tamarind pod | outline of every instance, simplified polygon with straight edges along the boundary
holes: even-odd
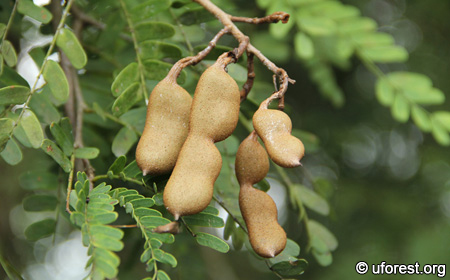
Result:
[[[170,172],[174,167],[181,148],[188,134],[189,126],[189,117],[192,98],[187,91],[176,83],[176,80],[167,77],[156,85],[151,94],[148,103],[146,121],[142,135],[138,143],[136,151],[136,161],[139,167],[143,172],[144,176],[148,174],[158,175]]]
[[[222,159],[219,151],[211,140],[203,136],[190,135],[186,140],[181,151],[176,165],[166,185],[163,196],[164,205],[171,214],[178,220],[180,216],[192,215],[200,212],[206,208],[212,199],[214,183],[219,175],[222,164]]]
[[[190,121],[191,129],[193,133],[204,135],[210,138],[215,142],[221,141],[230,136],[236,127],[239,118],[240,96],[240,91],[237,84],[229,74],[225,72],[223,64],[215,63],[202,74],[198,82],[194,96]]]
[[[206,208],[212,199],[214,184],[220,172],[222,164],[222,158],[214,143],[226,139],[234,130],[238,122],[240,101],[240,92],[236,83],[225,71],[225,65],[217,62],[202,73],[196,88],[191,109],[188,137],[182,147],[172,174],[166,185],[163,196],[164,203],[169,212],[173,214],[176,220],[181,216],[192,215],[200,212]]]
[[[279,166],[289,168],[301,165],[300,161],[303,156],[305,151],[303,143],[297,138],[291,135],[292,127],[292,123],[288,115],[282,111],[271,109],[266,109],[260,108],[255,113],[253,117],[253,125],[257,133],[262,139],[270,158]]]
[[[259,255],[265,258],[270,258],[276,256],[285,248],[287,240],[286,234],[282,227],[278,224],[277,217],[277,209],[275,204],[271,197],[265,192],[255,189],[252,185],[262,180],[267,175],[269,168],[269,162],[267,153],[260,143],[258,142],[256,133],[252,132],[240,145],[237,151],[235,165],[237,178],[240,184],[239,203],[240,209],[248,230],[250,243],[255,252]]]
[[[284,250],[287,240],[286,234],[282,227],[278,224],[277,217],[277,209],[275,204],[271,197],[266,193],[260,190],[253,188],[251,184],[245,183],[247,184],[241,185],[239,196],[239,203],[240,209],[248,229],[250,243],[255,252],[262,257],[266,258],[270,258],[274,257]]]
[[[258,142],[257,138],[257,134],[253,131],[247,138],[242,141],[240,145],[236,154],[235,167],[236,176],[238,180],[239,184],[243,184],[248,183],[252,185],[255,184],[264,179],[268,172],[270,164],[268,158],[267,153],[263,146]]]

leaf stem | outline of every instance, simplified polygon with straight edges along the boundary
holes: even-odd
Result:
[[[138,64],[139,71],[142,91],[143,91],[146,104],[148,103],[148,96],[144,74],[145,72],[144,66],[140,57],[140,54],[139,47],[133,22],[132,21],[125,3],[123,0],[119,0],[130,30],[135,51]]]
[[[70,209],[70,196],[72,189],[73,180],[74,174],[75,156],[73,153],[71,156],[71,162],[72,168],[69,174],[68,184],[67,188],[66,203],[66,212],[69,212],[67,213],[72,214],[72,212]]]
[[[65,9],[63,13],[60,21],[57,27],[51,43],[47,52],[45,56],[35,81],[32,87],[25,103],[24,104],[23,109],[18,116],[17,120],[14,124],[13,129],[9,135],[9,139],[12,135],[14,130],[20,122],[22,118],[26,108],[27,108],[32,97],[34,93],[38,90],[37,85],[40,78],[47,63],[48,59],[52,52],[56,44],[56,40],[61,30],[64,26],[65,21],[69,13],[70,9],[73,4],[75,0],[69,0]]]
[[[17,10],[17,7],[20,1],[21,0],[16,0],[13,7],[12,11],[7,24],[3,35],[2,38],[0,45],[1,46],[5,40],[7,36],[7,34],[12,24],[13,20],[14,17]]]

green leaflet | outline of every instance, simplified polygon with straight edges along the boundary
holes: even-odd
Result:
[[[45,79],[47,83],[48,88],[49,88],[54,101],[57,106],[65,103],[69,96],[69,84],[67,80],[66,76],[63,70],[60,65],[56,62],[52,60],[47,60],[43,73]]]
[[[49,23],[52,19],[52,15],[46,8],[35,5],[32,0],[19,0],[17,9],[19,13],[26,15],[40,22],[45,24]]]
[[[67,28],[62,28],[59,34],[57,34],[56,45],[64,51],[69,60],[75,68],[80,69],[86,65],[87,61],[87,57],[85,52],[77,38],[73,32]]]
[[[220,252],[225,253],[229,251],[229,246],[226,242],[219,238],[213,235],[207,233],[201,232],[197,233],[195,238],[198,244],[205,246]]]

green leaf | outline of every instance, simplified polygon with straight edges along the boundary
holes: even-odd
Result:
[[[302,59],[311,59],[314,55],[314,45],[312,41],[305,33],[301,32],[297,33],[294,39],[295,50],[297,55]]]
[[[79,148],[75,150],[75,157],[77,158],[88,159],[92,159],[96,158],[99,154],[100,150],[94,147],[82,147],[84,148]]]
[[[269,259],[269,263],[273,265],[274,264],[281,262],[288,261],[295,261],[297,260],[296,255],[297,257],[300,253],[300,247],[297,243],[290,239],[287,239],[286,247],[285,248],[280,254],[273,258]]]
[[[106,278],[110,279],[116,277],[118,273],[117,265],[110,261],[108,261],[103,258],[99,257],[95,257],[98,250],[97,248],[94,252],[94,256],[92,257],[93,261],[94,269],[93,271],[94,275],[91,279],[102,279]],[[95,277],[96,273],[100,273],[101,274],[100,278]],[[108,252],[110,251],[104,250]]]
[[[0,118],[0,153],[4,149],[10,137],[10,135],[13,129],[14,124],[12,120],[7,118]]]
[[[121,116],[120,115],[120,120],[128,124],[133,128],[138,131],[142,132],[144,128],[146,119],[147,108],[145,107],[139,107],[130,110]]]
[[[43,72],[44,78],[51,93],[54,101],[57,106],[63,104],[68,100],[69,94],[69,84],[64,72],[60,65],[56,62],[52,60],[47,60],[45,67]]]
[[[375,91],[376,89],[376,96],[378,100],[382,105],[386,106],[390,106],[393,104],[395,95],[394,90],[390,84],[388,79],[384,78],[381,78],[377,80]]]
[[[56,45],[65,53],[69,60],[76,69],[81,69],[86,65],[87,61],[87,57],[85,52],[77,38],[73,32],[67,28],[62,28],[59,34],[56,34],[57,38],[56,39]]]
[[[29,143],[31,147],[35,148],[39,148],[41,145],[44,137],[42,128],[39,121],[35,115],[31,110],[25,109],[25,111],[20,122],[14,131],[14,134],[18,139],[21,143]],[[20,137],[16,134],[17,130],[21,130],[22,133]]]
[[[113,96],[117,97],[120,96],[123,91],[128,88],[134,83],[139,81],[139,75],[138,64],[134,62],[128,65],[123,69],[121,71],[117,76],[112,84],[111,89]]]
[[[157,216],[145,216],[140,219],[142,224],[146,227],[149,228],[153,228],[170,223],[171,221],[165,218]]]
[[[229,246],[226,242],[219,238],[213,235],[207,233],[199,232],[200,233],[196,233],[196,237],[195,238],[198,244],[202,245],[203,246],[209,247],[213,249],[222,253],[227,253],[229,250]]]
[[[450,131],[450,112],[446,111],[438,111],[434,113],[433,112],[433,117],[434,117],[436,121],[440,122],[443,127],[449,131]]]
[[[114,266],[118,266],[120,263],[120,258],[114,253],[108,250],[100,248],[96,248],[93,254],[94,257],[96,258],[100,258],[106,261],[112,265]]]
[[[227,240],[229,239],[232,233],[236,228],[234,219],[230,216],[232,215],[228,215],[225,223],[224,234],[224,239]]]
[[[124,234],[124,232],[120,229],[109,226],[101,225],[90,225],[89,229],[91,236],[94,235],[102,234],[110,237],[113,239],[121,240],[123,238]]]
[[[298,199],[307,207],[312,210],[322,215],[328,215],[330,210],[327,201],[315,192],[306,187],[302,185],[297,184],[296,186],[295,184],[296,195],[298,195]]]
[[[56,221],[53,219],[46,219],[32,224],[26,228],[25,232],[25,236],[29,241],[33,241],[33,242],[48,236],[52,235],[55,231],[56,225]]]
[[[114,139],[112,145],[112,151],[116,157],[118,157],[127,154],[128,152],[138,139],[138,138],[135,132],[127,127],[123,127],[118,133]]]
[[[315,236],[324,242],[327,246],[330,251],[334,251],[337,247],[338,246],[338,242],[334,235],[325,227],[321,224],[314,220],[309,220],[308,223],[308,227],[309,233],[311,236]]]
[[[391,106],[391,111],[393,118],[400,122],[405,122],[409,119],[410,111],[410,107],[408,103],[408,100],[401,94],[397,94],[394,99],[394,103],[392,107]]]
[[[164,250],[159,249],[155,249],[153,250],[154,258],[159,262],[169,264],[174,268],[177,266],[177,261],[175,257],[169,253],[162,251]]]
[[[43,63],[45,59],[46,55],[46,54],[43,49],[44,48],[38,47],[33,47],[28,53],[39,68]]]
[[[182,52],[180,48],[177,45],[158,41],[147,40],[139,44],[139,54],[141,57],[141,59],[154,59],[173,58],[177,59],[181,58]]]
[[[431,117],[432,127],[432,131],[431,131],[433,136],[438,143],[444,146],[449,146],[450,144],[450,137],[448,132],[446,128],[442,123],[439,118],[438,119],[434,113]]]
[[[26,15],[40,22],[45,24],[49,23],[52,19],[52,15],[46,8],[35,5],[32,0],[22,0],[18,2],[18,6],[17,8],[18,12],[24,15]]]
[[[155,204],[153,199],[151,198],[140,198],[138,199],[130,200],[129,203],[132,204],[133,208],[135,209],[141,207],[151,207]]]
[[[175,30],[173,26],[169,24],[162,22],[144,22],[136,25],[135,28],[136,36],[138,41],[141,42],[148,40],[162,39],[171,37],[175,34]]]
[[[46,124],[51,124],[52,122],[56,122],[60,121],[61,117],[60,113],[55,107],[48,96],[52,92],[45,90],[40,93],[34,94],[29,103],[29,106],[33,111],[39,119],[42,122]]]
[[[218,228],[224,227],[224,221],[220,217],[213,215],[205,213],[199,213],[197,214],[183,217],[184,221],[191,226],[192,226],[213,227]]]
[[[19,85],[27,87],[29,87],[28,82],[19,74],[14,70],[11,68],[4,65],[2,73],[0,76],[0,87],[10,86],[15,85]]]
[[[96,233],[98,234],[94,234],[90,235],[91,239],[90,240],[91,244],[95,246],[96,247],[101,248],[112,251],[121,251],[123,248],[123,243],[119,240],[110,236],[100,233]]]
[[[364,33],[360,33],[352,34],[351,37],[352,41],[356,44],[361,47],[369,47],[380,46],[393,45],[395,42],[394,38],[390,34],[378,32],[372,32],[368,33],[366,32],[362,32]]]
[[[56,142],[63,151],[66,156],[71,156],[74,150],[73,145],[74,144],[72,136],[67,134],[60,126],[60,125],[56,123],[52,123],[50,126],[50,131],[54,138]]]
[[[30,93],[30,89],[28,87],[22,86],[13,85],[11,86],[5,87],[0,89],[0,105],[18,104],[22,104],[25,103]]]
[[[220,212],[219,211],[218,209],[212,206],[208,205],[201,213],[205,213],[213,215],[218,216]]]
[[[58,177],[54,174],[49,172],[33,170],[34,171],[28,171],[20,175],[19,179],[19,183],[22,188],[26,190],[52,190],[57,188],[59,183],[58,182]]]
[[[336,28],[334,21],[330,19],[325,18],[311,17],[304,17],[300,16],[297,20],[300,30],[301,30],[313,36],[324,36],[332,34],[335,32]]]
[[[170,278],[166,272],[162,270],[158,269],[157,278],[157,280],[170,280]]]
[[[425,132],[429,132],[433,129],[432,128],[431,120],[427,112],[422,108],[418,106],[413,106],[411,110],[411,116],[414,122],[417,126],[420,129]]]
[[[195,7],[197,8],[190,9],[183,13],[183,15],[182,13],[178,19],[183,25],[187,25],[188,26],[193,25],[197,25],[201,23],[207,22],[215,19],[215,18],[212,14],[202,7]]]
[[[9,164],[11,165],[15,165],[19,163],[22,159],[22,153],[20,148],[16,142],[12,138],[7,141],[6,145],[3,150],[0,154],[3,159]]]
[[[386,46],[374,46],[369,48],[365,48],[360,51],[361,55],[367,59],[371,60],[378,63],[386,63],[403,62],[407,61],[409,55],[407,51],[403,47],[391,45]]]
[[[4,60],[8,66],[13,67],[17,64],[17,54],[13,46],[10,41],[6,40],[4,40],[2,45],[1,46],[1,52]]]
[[[376,21],[370,18],[364,17],[357,17],[353,18],[348,18],[344,20],[340,20],[338,26],[337,24],[337,29],[340,35],[351,35],[359,33],[375,31],[377,29],[377,25]]]
[[[96,213],[90,213],[89,212],[88,217],[91,223],[108,224],[112,223],[113,222],[117,219],[118,215],[116,212],[111,212],[107,211],[103,212],[101,211],[97,211],[100,209],[96,210]]]
[[[23,200],[23,206],[24,210],[29,211],[52,211],[56,208],[58,201],[56,197],[51,195],[30,195]]]
[[[0,23],[0,37],[2,37],[3,36],[6,29],[6,25],[4,23]]]
[[[41,149],[55,160],[63,169],[66,173],[70,172],[72,168],[72,164],[65,154],[62,151],[54,142],[48,139],[44,139],[42,143]]]
[[[171,4],[171,1],[167,0],[148,0],[142,3],[138,2],[139,4],[133,7],[130,11],[130,16],[135,22],[147,19],[169,8]]]
[[[333,260],[331,252],[321,253],[320,253],[313,249],[312,252],[313,255],[317,261],[321,266],[327,266],[331,265]]]
[[[235,229],[232,234],[232,242],[234,249],[238,251],[239,250],[241,249],[246,239],[246,235],[244,231],[239,227]]]
[[[127,160],[125,155],[121,155],[123,156],[119,156],[109,168],[108,171],[114,172],[112,173],[116,175],[117,175],[124,169]]]
[[[70,219],[71,223],[79,227],[81,227],[85,222],[85,215],[83,213],[77,212],[72,212],[70,216]]]
[[[142,93],[142,89],[140,83],[132,83],[128,88],[124,90],[121,94],[115,101],[112,106],[112,111],[115,116],[119,116],[123,114],[129,110],[132,106],[142,99],[143,94]]]
[[[287,261],[281,262],[274,264],[271,268],[271,270],[275,271],[280,275],[287,278],[297,277],[302,274],[303,274],[307,267],[308,267],[308,262],[303,259],[299,259],[295,261]]]
[[[134,208],[134,215],[141,218],[145,216],[157,216],[161,217],[162,215],[160,212],[154,209],[144,208]]]
[[[158,60],[154,60],[151,59],[143,61],[144,66],[146,78],[150,80],[154,80],[158,81],[163,79],[165,78],[172,67],[172,64],[166,63]],[[186,74],[183,70],[177,80],[180,84],[183,84],[186,78]]]
[[[436,105],[443,104],[445,100],[445,96],[443,92],[438,89],[434,88],[430,88],[426,90],[422,90],[419,88],[417,88],[412,90],[410,89],[404,89],[403,91],[406,97],[413,102],[418,103],[416,104],[432,105]]]

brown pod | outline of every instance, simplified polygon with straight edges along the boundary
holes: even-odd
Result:
[[[240,184],[239,203],[240,209],[247,226],[250,244],[256,253],[262,257],[267,258],[274,257],[284,250],[287,240],[286,234],[282,227],[278,224],[277,217],[277,209],[275,204],[271,197],[266,193],[257,189],[253,188],[253,184],[259,182],[266,176],[269,169],[269,162],[267,154],[265,150],[259,143],[255,132],[252,132],[241,144],[236,155],[236,160],[235,165],[237,178]]]
[[[136,151],[136,161],[145,176],[147,174],[157,175],[170,172],[174,167],[181,148],[188,134],[189,126],[189,117],[192,99],[188,92],[176,83],[176,80],[172,79],[166,77],[156,85],[151,94],[148,103],[146,121],[143,133],[138,143]]]
[[[220,153],[214,143],[225,139],[232,133],[238,123],[240,100],[240,92],[237,84],[225,71],[225,65],[217,62],[202,74],[197,85],[192,105],[190,117],[190,125],[188,137],[181,150],[173,172],[165,188],[163,197],[166,208],[177,219],[181,216],[196,214],[205,209],[212,199],[214,184],[220,172],[222,161]]]
[[[255,113],[253,117],[253,125],[256,131],[263,141],[269,155],[272,160],[279,166],[289,168],[301,165],[300,161],[303,156],[305,151],[303,143],[297,138],[291,135],[292,127],[292,122],[287,114],[279,110],[259,108]]]

